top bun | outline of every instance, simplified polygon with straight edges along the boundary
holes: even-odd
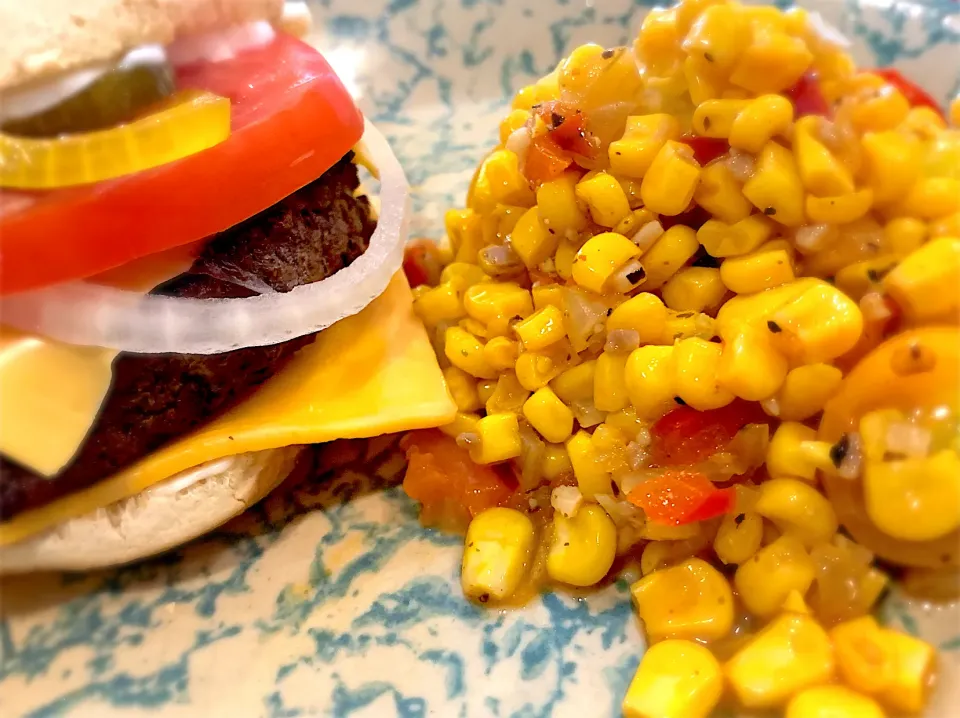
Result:
[[[149,44],[167,45],[179,36],[211,31],[261,19],[276,24],[283,15],[284,0],[0,0],[0,24],[4,38],[0,46],[0,92],[67,70],[113,59],[138,46]]]

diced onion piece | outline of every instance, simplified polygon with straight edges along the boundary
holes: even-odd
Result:
[[[367,149],[381,171],[380,216],[367,251],[347,267],[321,282],[300,286],[287,293],[276,292],[242,299],[189,299],[140,294],[85,282],[73,282],[3,298],[3,323],[72,344],[99,346],[137,353],[166,353],[215,354],[245,347],[277,344],[324,329],[342,319],[358,313],[383,291],[401,265],[407,230],[408,183],[385,138],[367,121],[364,137]]]
[[[95,183],[163,165],[212,147],[230,136],[230,100],[205,91],[191,90],[176,94],[163,108],[143,118],[114,128],[47,139],[26,138],[0,134],[0,187],[19,189],[49,189]]]
[[[204,62],[216,63],[233,59],[244,50],[265,45],[271,42],[277,34],[268,22],[260,21],[234,26],[226,29],[179,38],[168,47],[167,51],[170,62],[175,66],[181,66]]]

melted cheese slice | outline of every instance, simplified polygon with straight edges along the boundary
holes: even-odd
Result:
[[[413,312],[411,292],[402,274],[397,274],[382,295],[360,313],[338,323],[321,333],[315,342],[301,350],[281,372],[270,379],[246,401],[198,431],[154,453],[125,470],[89,488],[0,524],[0,546],[14,543],[60,523],[135,494],[183,470],[230,455],[300,444],[320,443],[340,438],[364,438],[382,434],[441,425],[453,419],[457,409],[448,391],[425,330]]]

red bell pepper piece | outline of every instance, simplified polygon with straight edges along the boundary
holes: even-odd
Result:
[[[648,519],[657,524],[678,526],[719,516],[732,510],[736,498],[733,488],[717,488],[703,473],[679,470],[667,470],[660,476],[644,482],[632,491],[627,498],[633,504],[643,509]]]

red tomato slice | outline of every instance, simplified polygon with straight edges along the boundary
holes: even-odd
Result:
[[[233,60],[185,67],[178,71],[178,87],[208,90],[232,100],[232,134],[225,142],[177,162],[97,185],[38,193],[5,193],[0,208],[0,293],[9,294],[103,272],[138,258],[210,236],[256,214],[322,175],[361,138],[364,119],[345,88],[323,57],[310,46],[281,33],[270,44],[245,51]]]
[[[709,519],[723,514],[731,510],[736,496],[732,488],[717,488],[706,476],[697,472],[667,470],[660,476],[644,482],[630,493],[627,498],[633,504],[643,509],[647,517],[655,523],[667,525],[681,525]]]
[[[649,456],[654,464],[660,466],[688,466],[705,460],[726,446],[743,426],[752,423],[766,423],[769,419],[757,403],[736,400],[730,404],[720,409],[700,412],[687,406],[678,407],[660,418],[651,429],[653,440]]]
[[[938,103],[924,89],[905,77],[898,71],[892,68],[871,69],[869,72],[882,78],[889,84],[893,86],[903,94],[912,107],[924,106],[932,108],[943,118],[944,114]]]
[[[405,248],[402,267],[408,282],[411,288],[423,285],[435,286],[439,283],[440,275],[444,264],[440,249],[436,242],[428,239],[420,239],[410,242]]]
[[[548,135],[541,135],[532,139],[526,154],[524,169],[524,174],[527,179],[536,184],[547,182],[558,178],[572,164],[573,160],[569,153],[565,151]]]
[[[784,95],[791,100],[794,107],[795,116],[799,118],[808,115],[822,116],[826,117],[830,115],[830,108],[822,93],[818,77],[815,73],[808,72],[801,77],[794,86],[785,91]]]
[[[728,152],[730,148],[728,142],[722,139],[697,136],[686,135],[680,138],[680,142],[688,145],[693,149],[694,159],[702,166],[707,164]]]

